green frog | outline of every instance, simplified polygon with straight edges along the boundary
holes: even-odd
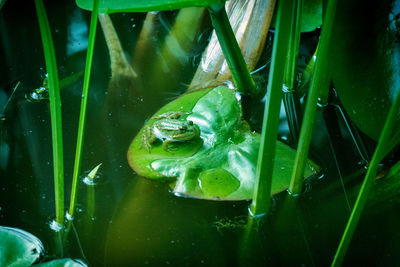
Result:
[[[163,150],[168,151],[174,150],[170,145],[171,143],[178,142],[183,142],[191,140],[199,136],[200,135],[200,131],[197,125],[190,121],[179,120],[180,117],[189,114],[179,111],[174,111],[170,112],[167,112],[154,117],[155,121],[152,126],[145,126],[142,133],[142,139],[141,148],[144,147],[149,153],[153,142],[155,142],[157,139],[163,141]]]

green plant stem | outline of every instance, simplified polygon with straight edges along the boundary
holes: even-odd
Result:
[[[214,4],[209,7],[209,11],[213,26],[215,30],[217,37],[226,60],[232,75],[235,84],[239,92],[246,93],[254,95],[256,94],[256,89],[255,84],[248,69],[234,34],[232,29],[227,15],[225,10],[225,6],[224,2],[219,4]]]
[[[288,53],[284,78],[284,83],[289,90],[293,90],[295,87],[296,75],[296,71],[299,49],[300,44],[301,26],[301,19],[303,4],[303,0],[294,0],[294,3],[292,7],[291,30],[289,41]]]
[[[77,142],[76,149],[74,166],[72,187],[71,194],[71,198],[69,211],[69,215],[73,217],[78,194],[78,186],[79,176],[81,171],[81,167],[83,150],[84,136],[86,116],[87,104],[88,97],[89,93],[89,87],[92,64],[93,55],[95,40],[97,25],[97,21],[99,0],[94,0],[93,6],[94,6],[91,16],[90,28],[85,70],[83,87],[81,105],[77,138]]]
[[[88,185],[87,188],[87,205],[88,215],[91,220],[94,216],[95,206],[95,186],[93,185]]]
[[[165,39],[159,55],[153,62],[152,66],[151,75],[150,77],[154,77],[158,76],[162,73],[169,76],[173,73],[177,77],[181,77],[183,72],[186,70],[189,63],[187,60],[187,56],[195,44],[195,41],[199,36],[202,31],[202,23],[207,16],[206,9],[204,8],[193,7],[179,10],[178,14],[173,25]],[[171,81],[167,84],[165,82],[165,78],[163,79],[155,79],[153,87],[160,88],[165,91],[174,90],[179,86],[179,80]],[[162,70],[168,65],[168,73]]]
[[[326,93],[329,89],[329,83],[327,83],[328,67],[328,53],[336,8],[337,0],[329,0],[328,2],[327,11],[322,31],[313,75],[310,86],[310,92],[308,97],[299,139],[294,167],[289,188],[289,192],[294,196],[300,194],[302,190],[302,185],[305,165],[307,160],[314,122],[316,113],[318,97],[322,95],[326,95]]]
[[[378,143],[368,169],[356,201],[337,250],[331,266],[341,266],[342,263],[352,238],[354,232],[357,226],[358,222],[363,210],[371,188],[375,180],[378,168],[378,165],[386,152],[385,149],[390,139],[390,136],[396,122],[396,115],[400,105],[400,89],[396,98],[392,105],[379,138]]]
[[[56,213],[56,222],[62,225],[64,220],[64,176],[63,153],[62,128],[61,103],[59,82],[57,66],[54,47],[49,24],[44,5],[42,0],[35,0],[35,4],[36,8],[42,41],[48,79],[51,122],[53,154],[54,182]]]
[[[75,73],[61,80],[60,79],[59,85],[60,83],[60,89],[62,89],[70,85],[78,80],[83,75],[83,71],[82,71]]]
[[[295,96],[295,87],[297,87],[296,80],[296,72],[298,57],[300,43],[301,27],[301,19],[303,3],[303,0],[295,0],[292,7],[291,30],[289,41],[288,55],[287,57],[285,73],[284,77],[283,100],[284,105],[287,116],[290,133],[293,141],[297,144],[301,120],[300,116],[300,103],[299,99]]]
[[[256,173],[256,183],[254,192],[253,201],[250,208],[253,215],[260,215],[268,212],[270,207],[271,185],[273,170],[273,161],[275,153],[277,135],[282,94],[282,85],[285,68],[286,59],[288,47],[287,37],[290,32],[290,19],[292,0],[281,0],[279,4],[277,16],[277,25],[273,48],[273,52],[269,77],[267,93],[267,98],[265,106],[260,146],[258,157]]]

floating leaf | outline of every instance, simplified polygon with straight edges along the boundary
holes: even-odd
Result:
[[[38,266],[43,267],[82,267],[87,266],[85,263],[80,260],[79,260],[67,258],[63,259],[59,259],[43,263],[35,265],[33,266],[40,267]]]
[[[359,0],[360,1],[338,1],[337,12],[335,20],[335,26],[332,33],[332,44],[330,48],[330,63],[334,86],[345,109],[352,120],[362,131],[373,139],[377,140],[382,129],[390,107],[400,88],[400,66],[399,25],[396,18],[399,13],[398,5],[394,5],[392,1],[385,1],[377,3],[372,3]],[[398,125],[400,125],[400,111],[397,116]],[[399,132],[399,126],[395,131]]]
[[[23,230],[16,228],[6,227],[0,226],[0,266],[29,266],[37,260],[43,252],[44,248],[41,242],[38,238],[27,232]]]
[[[141,147],[143,128],[132,142],[128,152],[128,158],[131,166],[140,175],[155,179],[166,179],[172,182],[175,193],[198,198],[232,200],[250,199],[253,194],[256,164],[260,140],[260,135],[250,131],[248,124],[242,118],[242,113],[240,104],[236,97],[235,92],[223,86],[212,89],[201,90],[186,94],[163,107],[156,115],[171,111],[178,111],[190,112],[186,119],[191,121],[200,128],[200,138],[192,141],[180,143],[176,150],[170,152],[164,151],[160,142],[152,146],[150,153]],[[272,189],[273,193],[280,192],[288,187],[296,151],[277,141],[275,168]],[[318,167],[310,161],[305,174],[306,178],[314,173]],[[155,120],[151,119],[146,125],[151,126]]]
[[[125,0],[102,0],[99,4],[99,13],[105,13],[132,12],[164,11],[196,6],[207,6],[218,3],[223,3],[223,0],[137,0],[133,1]],[[91,11],[93,7],[93,0],[76,0],[76,3],[80,8]]]

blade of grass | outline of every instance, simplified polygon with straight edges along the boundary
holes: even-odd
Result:
[[[248,69],[238,44],[232,29],[227,15],[225,10],[225,6],[224,2],[219,4],[214,4],[209,7],[209,11],[213,26],[215,30],[217,37],[226,60],[232,75],[234,82],[239,92],[255,95],[256,91],[255,84]]]
[[[269,77],[267,93],[267,98],[265,106],[260,146],[257,164],[256,175],[256,185],[254,191],[253,201],[251,205],[250,210],[253,215],[258,215],[267,213],[270,207],[271,184],[273,169],[273,162],[275,151],[278,128],[280,110],[282,95],[282,85],[285,69],[286,57],[288,50],[288,42],[287,38],[290,32],[291,22],[290,21],[292,0],[281,0],[279,4],[277,16],[277,25],[273,48],[273,52]]]
[[[75,73],[61,80],[60,81],[60,89],[62,89],[77,81],[83,74],[83,71],[81,71],[76,73]]]
[[[69,214],[70,218],[73,218],[78,194],[78,181],[81,170],[82,159],[84,138],[84,134],[86,117],[87,103],[89,92],[90,74],[91,74],[93,54],[96,34],[98,10],[99,0],[94,0],[93,6],[94,6],[91,16],[90,28],[88,45],[84,77],[81,105],[77,138],[73,177],[71,193],[71,198],[69,210]]]
[[[54,47],[49,24],[45,8],[42,0],[35,0],[35,5],[37,13],[43,47],[47,73],[48,73],[49,98],[50,104],[51,126],[52,139],[53,155],[54,182],[56,213],[56,222],[61,225],[63,225],[64,217],[64,176],[63,153],[62,128],[61,103],[60,96],[60,90],[57,66]]]
[[[314,122],[316,113],[318,97],[322,95],[326,95],[326,93],[329,89],[329,81],[326,77],[328,74],[328,51],[330,43],[331,31],[332,31],[337,0],[328,0],[327,10],[318,49],[316,62],[314,71],[310,86],[310,90],[305,109],[297,150],[289,191],[294,197],[301,193],[305,165],[307,160]]]
[[[400,90],[399,90],[396,98],[392,105],[379,138],[378,143],[369,166],[367,173],[365,177],[356,201],[337,250],[331,266],[341,266],[344,258],[361,215],[371,188],[375,180],[378,168],[378,165],[383,156],[386,152],[386,148],[390,139],[390,136],[395,125],[397,112],[400,106]]]

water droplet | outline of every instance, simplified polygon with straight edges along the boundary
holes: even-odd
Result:
[[[280,138],[281,140],[286,141],[288,140],[288,137],[284,135],[283,134]]]

